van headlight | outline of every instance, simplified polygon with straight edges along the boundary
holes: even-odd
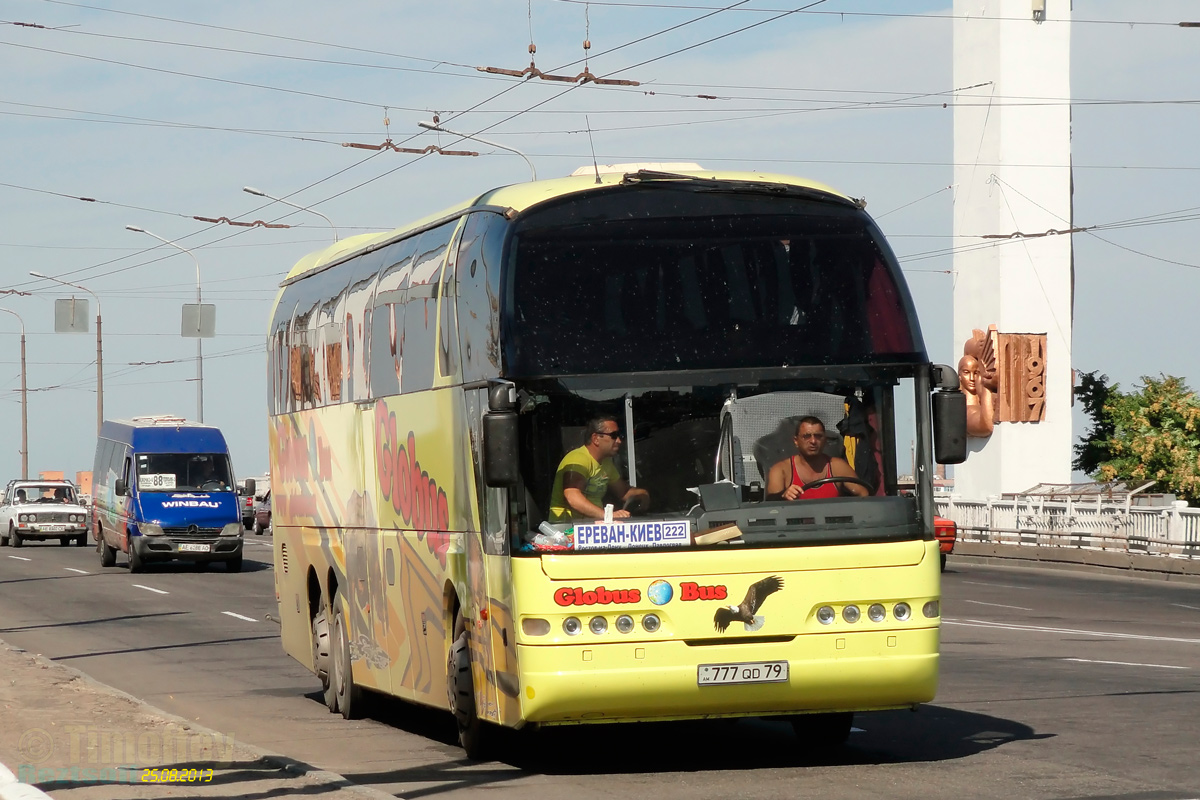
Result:
[[[144,522],[139,524],[139,530],[143,536],[160,536],[164,533],[161,525],[154,523]]]
[[[233,522],[225,525],[222,529],[220,535],[224,537],[231,536],[240,536],[243,532],[243,527],[241,522]]]

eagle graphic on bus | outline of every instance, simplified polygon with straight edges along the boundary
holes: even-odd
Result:
[[[724,633],[731,622],[740,621],[748,633],[761,629],[764,623],[764,617],[755,615],[768,596],[780,590],[783,586],[783,580],[777,576],[770,576],[754,583],[748,589],[744,599],[739,605],[718,608],[713,619],[717,632]]]

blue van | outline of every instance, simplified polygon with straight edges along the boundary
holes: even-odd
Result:
[[[240,571],[243,560],[243,528],[235,481],[226,441],[219,429],[170,415],[104,421],[98,441],[93,473],[93,529],[104,568],[115,566],[117,550],[127,554],[130,572],[139,572],[147,562],[178,560],[201,562],[223,561],[229,571]],[[254,492],[253,480],[248,480],[247,492]]]

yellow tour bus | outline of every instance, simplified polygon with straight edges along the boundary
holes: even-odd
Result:
[[[966,404],[953,369],[929,362],[907,286],[893,254],[861,203],[821,185],[782,175],[618,164],[573,176],[502,187],[392,233],[358,235],[302,259],[281,284],[270,323],[268,391],[276,585],[284,650],[319,677],[329,709],[354,718],[378,692],[452,712],[468,757],[483,758],[498,727],[763,716],[788,717],[802,742],[816,747],[844,742],[855,712],[913,707],[934,697],[939,674],[940,577],[931,482],[932,465],[965,459]],[[897,462],[907,464],[913,441],[916,489],[898,490]]]

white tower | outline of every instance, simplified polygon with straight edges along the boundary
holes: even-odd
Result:
[[[993,324],[1000,334],[1044,335],[1044,384],[1018,388],[1012,379],[1007,391],[1044,391],[1044,418],[1038,422],[998,422],[989,438],[971,438],[967,462],[955,468],[955,494],[971,498],[1022,491],[1042,482],[1065,483],[1071,479],[1073,256],[1071,235],[1072,221],[1070,41],[1071,0],[954,0],[954,85],[957,89],[954,113],[954,247],[954,330],[956,358],[976,328],[985,331]]]

